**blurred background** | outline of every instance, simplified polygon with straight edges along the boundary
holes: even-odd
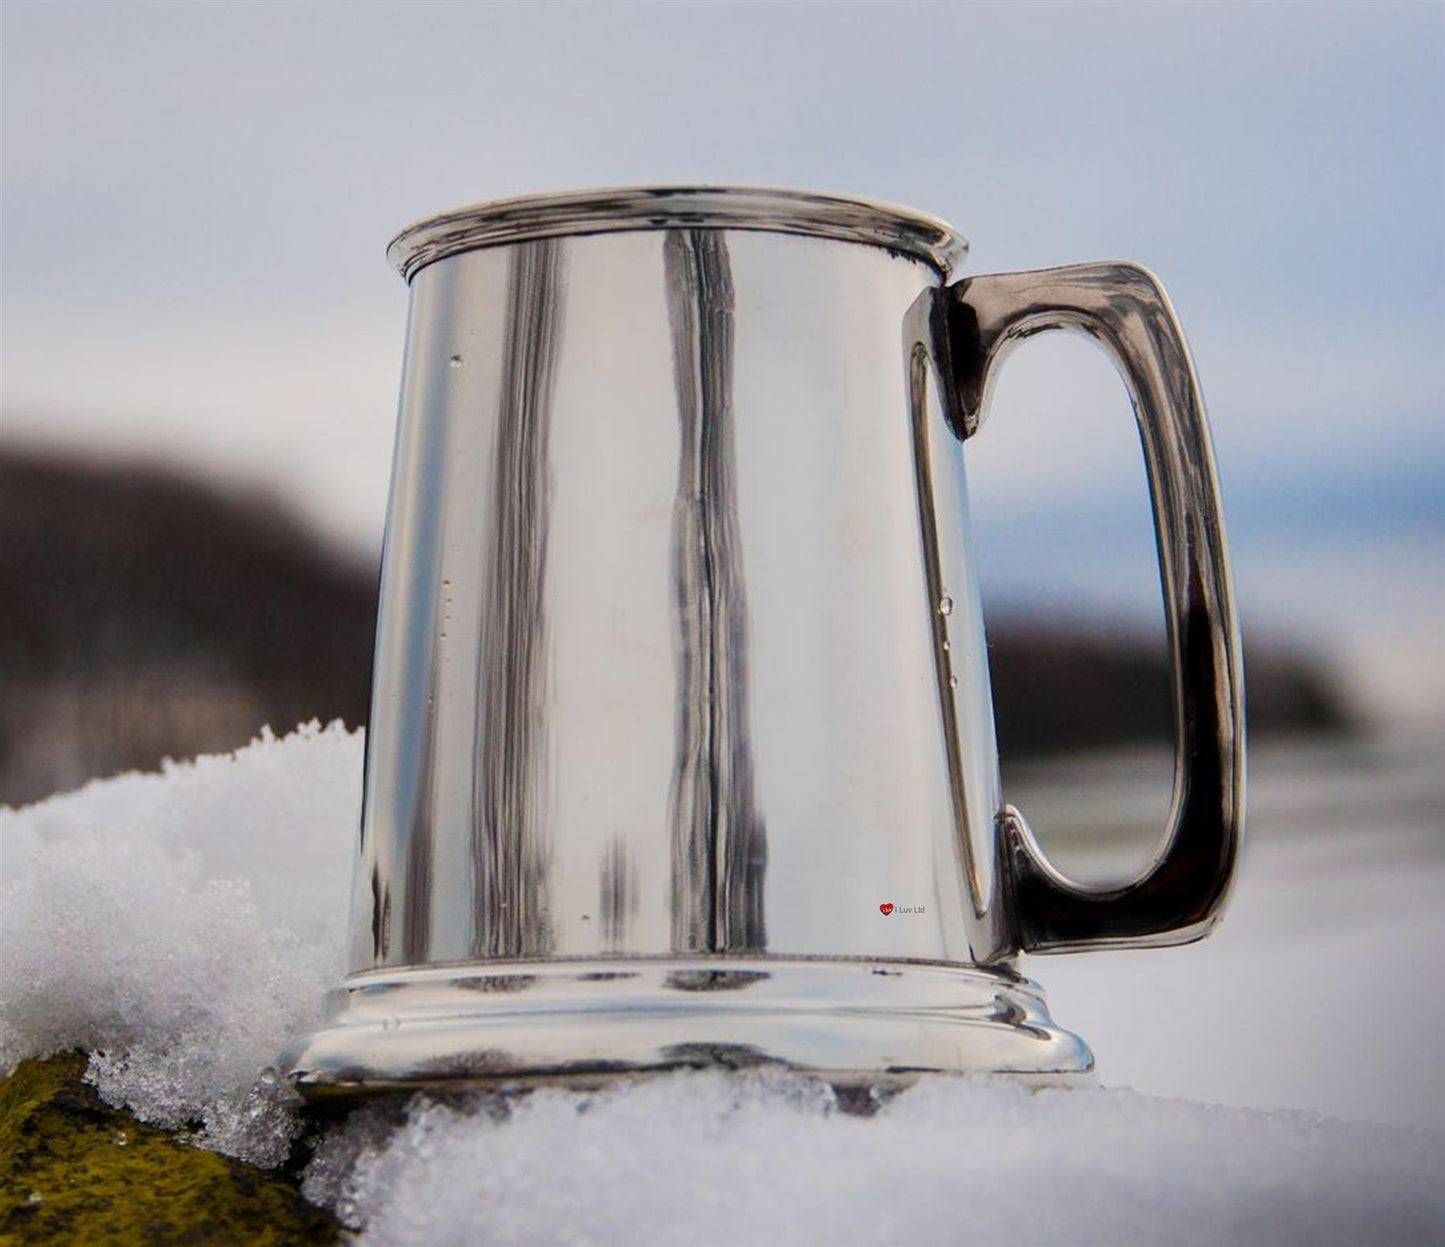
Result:
[[[1397,1017],[1439,1034],[1445,867],[1445,12],[1441,5],[354,5],[32,5],[0,7],[0,803],[23,804],[98,776],[236,745],[311,717],[362,723],[407,298],[382,249],[401,224],[446,207],[528,191],[651,182],[775,184],[877,196],[943,215],[974,243],[965,273],[1130,257],[1162,275],[1187,330],[1210,406],[1246,640],[1252,752],[1252,838],[1235,913],[1215,942],[1114,965],[1111,956],[1033,962],[1061,1017],[1093,1040],[1105,1072],[1150,1090],[1445,1125],[1445,1087]],[[1123,385],[1091,344],[1053,334],[1026,344],[1004,370],[986,426],[966,450],[1008,788],[1065,868],[1082,878],[1116,877],[1147,859],[1169,803],[1168,680],[1146,484]]]

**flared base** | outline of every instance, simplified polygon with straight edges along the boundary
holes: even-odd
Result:
[[[716,956],[649,960],[495,962],[370,972],[352,976],[328,996],[327,1025],[281,1055],[282,1067],[300,1091],[312,1097],[437,1087],[519,1087],[538,1084],[597,1085],[627,1075],[681,1068],[775,1065],[813,1074],[841,1087],[905,1085],[924,1072],[997,1073],[1050,1083],[1086,1080],[1094,1058],[1082,1039],[1052,1024],[1039,986],[1010,972],[939,963],[793,958]]]

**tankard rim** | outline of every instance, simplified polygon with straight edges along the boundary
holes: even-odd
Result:
[[[659,185],[542,193],[482,202],[423,218],[402,229],[387,246],[387,258],[408,282],[426,265],[464,252],[548,238],[654,229],[727,229],[782,233],[876,246],[930,265],[945,279],[967,253],[968,243],[952,226],[935,216],[893,203],[856,196],[782,188],[711,185]]]

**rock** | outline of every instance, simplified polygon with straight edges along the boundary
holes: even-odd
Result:
[[[183,1139],[108,1106],[83,1079],[86,1061],[81,1055],[22,1062],[0,1085],[0,1243],[208,1243],[299,1244],[339,1242],[341,1228],[331,1216],[305,1202],[287,1174],[266,1172],[190,1145]]]

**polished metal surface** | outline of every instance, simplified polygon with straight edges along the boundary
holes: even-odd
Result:
[[[1216,923],[1233,877],[1243,828],[1245,748],[1241,657],[1218,487],[1202,398],[1179,324],[1157,277],[1137,265],[1117,262],[972,278],[926,296],[937,359],[946,360],[952,422],[962,437],[976,430],[998,365],[1013,345],[1036,332],[1058,328],[1080,331],[1097,340],[1112,357],[1129,391],[1138,424],[1152,497],[1173,674],[1176,772],[1167,830],[1156,857],[1139,877],[1120,886],[1084,888],[1071,883],[1049,864],[1020,812],[1008,806],[999,813],[1021,949],[1044,952],[1131,945],[1178,944],[1203,937]]]
[[[739,1068],[771,1064],[824,1072],[835,1085],[899,1086],[926,1072],[1009,1073],[1060,1085],[1088,1080],[1093,1058],[1080,1039],[1051,1025],[1038,985],[1005,970],[941,965],[716,957],[660,960],[512,962],[355,975],[330,996],[329,1011],[340,1021],[310,1044],[297,1085],[316,1096],[410,1089],[430,1085],[560,1082],[585,1086],[640,1072],[710,1065]]]
[[[942,220],[908,208],[874,200],[787,189],[714,186],[667,186],[587,190],[493,201],[429,217],[404,228],[388,247],[388,258],[409,281],[422,266],[461,252],[556,237],[639,230],[723,229],[780,232],[879,246],[928,263],[945,278],[967,253],[967,242]]]
[[[953,435],[937,416],[911,420],[900,384],[902,317],[936,277],[931,267],[879,248],[777,233],[695,229],[595,234],[472,251],[423,267],[414,279],[394,492],[385,553],[353,969],[502,957],[651,956],[734,952],[987,961],[1006,951],[995,920],[997,777],[991,742],[965,762],[967,802],[956,804],[939,703],[944,694],[970,723],[969,740],[991,741],[982,630],[965,543],[962,482]],[[952,533],[933,595],[922,565],[916,485],[921,449],[941,464],[939,525]],[[940,630],[954,636],[958,688],[940,681],[933,650]],[[891,900],[926,912],[885,920],[877,906]],[[979,881],[966,895],[952,882],[964,874]]]
[[[582,1078],[689,1063],[778,1060],[844,1081],[925,1068],[1077,1076],[1092,1065],[1086,1046],[1050,1023],[1039,995],[1009,965],[1016,951],[1197,937],[1218,907],[1234,861],[1242,770],[1237,653],[1206,429],[1181,336],[1158,290],[1135,269],[1099,267],[940,284],[961,243],[948,227],[902,210],[798,193],[683,189],[536,198],[454,213],[406,231],[391,252],[411,280],[411,308],[385,553],[362,832],[352,918],[352,978],[332,997],[326,1026],[283,1058],[300,1086],[315,1093],[466,1079]],[[1054,873],[1000,793],[983,628],[969,545],[961,437],[975,427],[994,359],[1015,336],[1063,323],[1089,328],[1122,360],[1138,404],[1161,530],[1161,562],[1178,660],[1181,774],[1173,827],[1161,861],[1145,880],[1103,896],[1077,889]]]

